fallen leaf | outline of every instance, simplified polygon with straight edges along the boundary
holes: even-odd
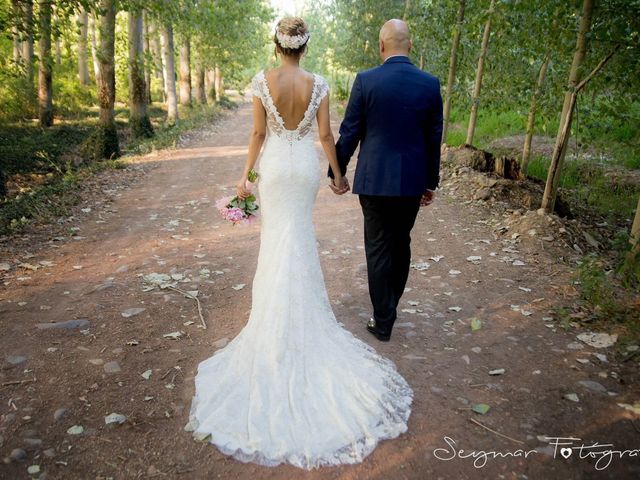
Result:
[[[152,375],[153,372],[152,369],[149,369],[147,370],[140,375],[146,380],[149,380]]]
[[[232,289],[238,291],[242,289],[247,285],[245,284],[238,284],[233,286],[232,285]]]
[[[489,405],[482,403],[478,404],[474,404],[472,407],[472,411],[481,415],[485,414],[489,411],[491,407]]]
[[[445,257],[441,255],[437,255],[429,258],[431,260],[437,263],[442,259]]]
[[[455,270],[453,270],[453,269],[449,271],[449,274],[452,275],[457,275],[461,274],[461,271]]]
[[[457,306],[453,306],[455,307],[449,307],[448,310],[452,311],[459,312],[463,309],[462,308]]]
[[[17,266],[20,268],[36,271],[39,267],[35,265],[33,265],[29,263],[21,263]]]
[[[177,339],[181,337],[184,333],[180,331],[177,331],[166,334],[164,334],[163,337],[166,338]]]
[[[126,310],[122,312],[121,311],[121,316],[125,318],[129,318],[139,314],[146,310],[146,308],[130,308]]]
[[[573,393],[568,393],[570,394],[566,394],[562,397],[570,401],[575,402],[579,402],[579,398],[578,398],[577,394]]]
[[[500,368],[498,369],[490,370],[489,373],[489,375],[501,375],[505,373],[505,369],[504,368]]]
[[[112,413],[104,417],[105,423],[107,425],[115,423],[119,424],[123,424],[126,420],[126,416],[116,413]]]
[[[636,403],[633,405],[625,403],[618,403],[617,405],[623,408],[636,414],[636,415],[640,415],[640,403]]]
[[[471,319],[471,330],[474,331],[481,329],[482,325],[482,323],[480,319],[474,317],[474,318]]]
[[[78,435],[83,433],[84,432],[84,428],[83,427],[78,425],[74,425],[67,430],[67,433],[73,435]]]

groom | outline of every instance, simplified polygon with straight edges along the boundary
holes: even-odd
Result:
[[[384,64],[358,74],[355,78],[336,147],[338,159],[343,176],[358,144],[360,148],[352,192],[358,194],[364,217],[365,249],[367,261],[369,291],[373,307],[373,317],[367,325],[368,331],[381,341],[389,341],[397,313],[397,308],[408,277],[410,262],[410,235],[420,206],[426,206],[432,203],[439,180],[440,146],[442,131],[442,101],[438,79],[414,66],[408,57],[412,45],[406,22],[394,19],[384,23],[379,36],[379,53]],[[348,185],[335,186],[332,181],[330,186],[335,193],[342,194],[348,190]]]

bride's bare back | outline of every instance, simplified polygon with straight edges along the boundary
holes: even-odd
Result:
[[[289,130],[295,130],[303,119],[310,102],[313,91],[314,79],[313,75],[299,68],[279,67],[265,73],[265,78],[273,101],[276,108],[283,120],[285,128]]]

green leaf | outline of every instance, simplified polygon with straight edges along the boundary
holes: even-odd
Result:
[[[472,407],[472,411],[481,415],[483,415],[487,413],[490,409],[491,407],[487,404],[482,403],[478,404],[474,404]]]
[[[471,330],[474,331],[481,329],[482,325],[482,321],[475,317],[471,319]]]

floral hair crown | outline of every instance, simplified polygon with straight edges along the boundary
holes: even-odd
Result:
[[[309,32],[299,35],[293,36],[285,34],[278,30],[276,30],[276,37],[281,48],[297,49],[304,45],[308,40],[310,36]]]

